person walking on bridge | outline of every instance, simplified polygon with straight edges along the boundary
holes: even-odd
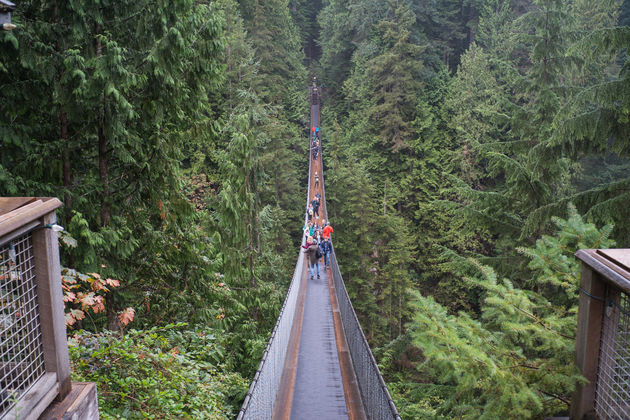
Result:
[[[305,245],[301,246],[304,248],[304,252],[308,254],[309,260],[309,265],[310,277],[312,281],[314,279],[315,271],[316,270],[318,280],[320,278],[318,260],[318,253],[319,247],[314,241],[312,236],[309,236]]]
[[[316,219],[319,219],[319,212],[320,202],[318,197],[316,195],[315,197],[311,203],[312,205],[314,214]],[[316,187],[317,187],[319,183],[319,179],[316,171]]]
[[[310,235],[311,227],[311,223],[309,220],[303,228],[304,236],[307,237],[312,235]]]
[[[330,239],[330,236],[333,232],[334,231],[332,227],[329,222],[327,224],[324,220],[325,226],[322,231],[322,235],[324,239]]]
[[[324,259],[325,266],[328,267],[329,265],[329,257],[332,250],[332,246],[330,240],[326,237],[320,244],[320,253],[323,255]]]

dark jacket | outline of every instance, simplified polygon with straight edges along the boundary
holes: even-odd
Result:
[[[325,240],[320,243],[320,251],[323,255],[332,251],[332,247],[330,241],[327,241]]]
[[[304,251],[308,253],[309,259],[311,264],[314,264],[318,262],[318,259],[316,253],[317,253],[318,245],[315,243],[313,243]]]

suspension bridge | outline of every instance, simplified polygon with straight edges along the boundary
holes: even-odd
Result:
[[[268,344],[237,419],[310,419],[325,420],[348,419],[400,419],[357,318],[343,282],[333,248],[329,267],[320,266],[320,276],[309,280],[307,254],[300,252],[292,279],[283,306]],[[315,160],[313,153],[309,152],[309,174],[307,198],[307,207],[318,192],[321,196],[320,217],[314,221],[328,220],[324,182],[323,157],[321,146],[319,155]],[[320,127],[320,93],[316,87],[310,89],[311,117],[310,127]],[[302,246],[307,238],[302,237]],[[314,179],[317,173],[319,183]],[[311,142],[309,130],[309,150]]]

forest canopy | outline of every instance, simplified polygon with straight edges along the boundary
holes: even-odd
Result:
[[[322,84],[322,153],[325,158],[327,211],[335,227],[335,252],[355,310],[403,418],[538,418],[567,414],[573,389],[584,380],[573,363],[580,264],[572,256],[580,248],[630,247],[630,72],[627,49],[630,44],[630,2],[610,0],[196,0],[91,2],[20,0],[13,15],[14,31],[0,31],[0,196],[55,196],[65,203],[57,217],[66,230],[60,242],[74,379],[98,382],[102,418],[230,418],[237,414],[280,311],[297,256],[307,179],[308,83],[315,75]],[[104,356],[121,362],[110,366],[102,363]],[[150,366],[161,366],[164,375],[158,378]]]

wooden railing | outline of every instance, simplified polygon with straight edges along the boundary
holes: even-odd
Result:
[[[588,382],[578,387],[573,398],[571,409],[571,419],[579,420],[596,418],[603,419],[630,419],[630,249],[608,249],[606,250],[580,250],[575,254],[583,263],[580,287],[580,294],[576,343],[576,363]]]
[[[62,400],[71,390],[70,374],[62,292],[55,210],[62,205],[57,198],[0,198],[0,329],[1,333],[0,356],[0,419],[37,419],[54,399]]]

